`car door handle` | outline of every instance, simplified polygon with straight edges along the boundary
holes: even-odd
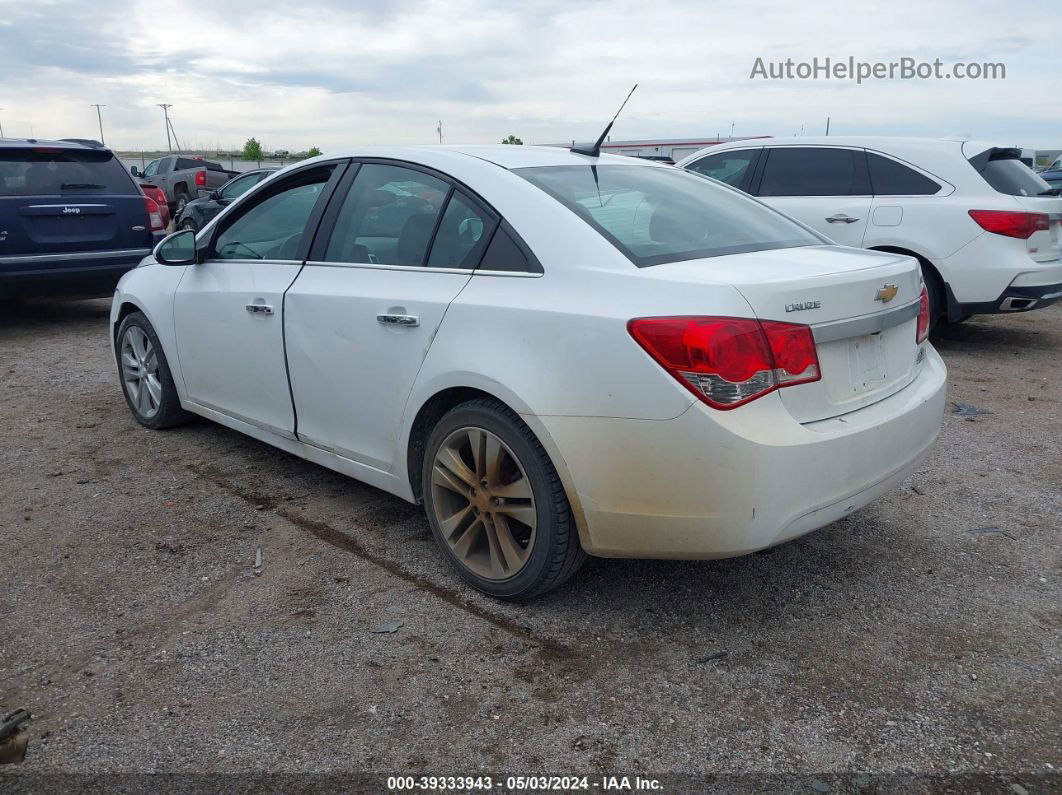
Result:
[[[273,315],[273,306],[262,303],[252,303],[245,306],[247,311],[253,314],[260,314]]]
[[[375,317],[380,324],[408,327],[414,327],[419,325],[419,319],[417,316],[397,314],[379,314]]]
[[[859,221],[860,219],[848,216],[842,213],[838,213],[830,217],[826,217],[825,220],[830,223],[843,223],[850,224]]]

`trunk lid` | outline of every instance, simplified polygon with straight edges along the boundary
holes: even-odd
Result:
[[[918,304],[922,285],[919,265],[912,257],[834,246],[783,249],[661,265],[671,271],[668,276],[698,280],[724,281],[740,291],[758,318],[812,326],[822,376],[819,381],[781,389],[778,396],[797,422],[805,423],[837,416],[880,401],[908,385],[916,377],[919,353],[916,341]]]

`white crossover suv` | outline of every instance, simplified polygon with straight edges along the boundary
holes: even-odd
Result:
[[[956,322],[972,314],[1033,310],[1062,299],[1062,202],[1059,193],[1020,161],[1021,150],[962,140],[830,136],[729,142],[702,150],[680,161],[677,165],[730,184],[753,195],[843,245],[911,255],[920,261],[930,297],[933,320]]]
[[[896,486],[926,455],[940,428],[945,396],[945,366],[928,341],[928,300],[916,262],[911,257],[840,247],[733,188],[665,165],[615,156],[587,156],[558,148],[501,147],[364,149],[302,162],[268,177],[230,204],[198,234],[177,231],[122,280],[113,300],[111,330],[121,388],[135,418],[150,429],[176,425],[195,413],[424,506],[442,554],[472,586],[502,598],[527,598],[565,581],[588,554],[619,557],[713,558],[744,554],[794,538],[845,516]]]

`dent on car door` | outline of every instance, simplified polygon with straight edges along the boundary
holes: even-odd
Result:
[[[340,165],[333,163],[302,170],[269,187],[218,228],[205,245],[201,264],[188,266],[174,297],[174,319],[179,361],[189,399],[199,405],[284,435],[294,435],[294,418],[285,366],[282,311],[284,294],[297,275]]]
[[[864,150],[836,147],[779,146],[766,148],[764,155],[765,159],[755,192],[765,202],[804,223],[842,245],[861,247],[866,231],[872,200]]]
[[[285,322],[288,361],[299,439],[384,471],[392,470],[398,457],[397,442],[405,405],[415,379],[449,304],[465,287],[497,223],[496,215],[440,175],[395,162],[364,162],[355,173],[348,172],[326,214],[308,263],[286,295]]]

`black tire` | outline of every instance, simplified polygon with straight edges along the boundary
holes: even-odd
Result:
[[[185,424],[195,417],[182,408],[173,380],[164,351],[157,335],[144,314],[138,311],[125,316],[117,331],[115,348],[120,382],[123,395],[135,419],[145,427],[155,430],[159,430]],[[140,329],[150,341],[157,358],[158,374],[158,381],[161,388],[161,398],[153,414],[145,413],[134,402],[125,378],[122,359],[123,345],[129,330],[134,327]]]
[[[187,191],[181,189],[175,192],[175,211],[174,215],[178,214],[183,210],[190,200]]]
[[[934,271],[923,262],[921,266],[923,280],[928,294],[930,315],[929,332],[933,333],[941,322],[946,322],[946,315],[943,288],[939,278]]]
[[[500,599],[514,601],[530,599],[559,586],[575,574],[587,557],[581,546],[571,508],[558,475],[540,442],[516,413],[497,399],[481,398],[457,406],[441,417],[429,435],[426,445],[422,473],[425,512],[434,537],[443,555],[465,581],[478,590]],[[436,455],[449,436],[464,428],[483,429],[498,437],[516,456],[533,495],[537,527],[526,563],[509,579],[488,579],[474,572],[455,555],[440,529],[436,514],[432,483],[433,471]]]

